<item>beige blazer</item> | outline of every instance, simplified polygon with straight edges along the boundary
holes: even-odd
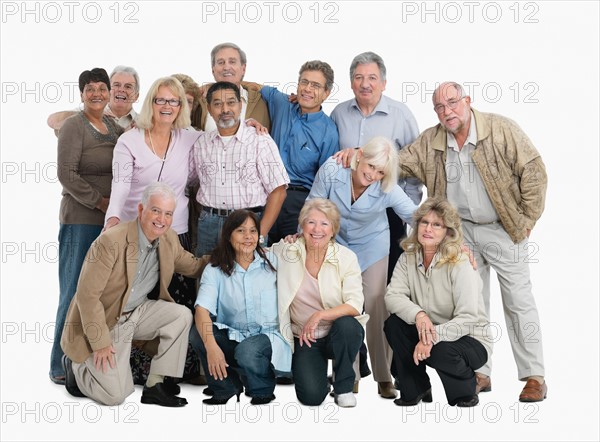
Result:
[[[134,281],[139,252],[137,219],[127,223],[119,224],[100,235],[94,242],[87,253],[80,275],[77,289],[68,311],[61,341],[61,345],[66,355],[76,363],[82,363],[95,351],[113,344],[110,331],[116,324],[121,315],[126,304]],[[170,302],[174,302],[167,290],[174,272],[191,277],[199,277],[208,261],[207,257],[197,258],[183,249],[175,232],[170,229],[160,239],[158,250],[160,273],[159,283],[160,287],[159,298]]]

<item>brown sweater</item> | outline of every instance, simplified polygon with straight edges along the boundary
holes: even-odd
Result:
[[[113,150],[117,140],[123,130],[119,127],[109,118],[105,116],[104,121],[109,130],[107,135],[102,134],[93,128],[81,111],[66,120],[59,133],[58,140],[57,167],[57,176],[63,187],[60,207],[59,218],[61,224],[77,224],[104,225],[104,213],[95,207],[103,197],[109,197],[112,183],[112,166]]]

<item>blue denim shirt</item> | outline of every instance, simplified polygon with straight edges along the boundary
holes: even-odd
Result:
[[[213,315],[217,317],[213,324],[220,329],[228,329],[229,339],[240,342],[249,337],[259,334],[265,334],[271,342],[273,352],[271,362],[276,370],[282,372],[290,372],[292,352],[290,347],[279,331],[276,279],[276,272],[270,269],[267,263],[255,252],[255,258],[246,271],[236,263],[232,275],[228,276],[217,267],[207,266],[202,275],[200,288],[195,304],[208,310]],[[268,260],[277,264],[275,255],[270,255]]]
[[[320,166],[339,149],[338,131],[334,121],[322,111],[306,114],[301,114],[300,106],[289,102],[287,95],[272,87],[263,86],[261,93],[268,107],[272,125],[271,135],[279,149],[282,160],[287,171],[292,185],[303,186],[308,190],[310,189]]]

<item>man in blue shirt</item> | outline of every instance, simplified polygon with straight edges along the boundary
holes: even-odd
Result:
[[[317,60],[304,63],[300,69],[297,92],[297,102],[293,103],[289,102],[288,95],[273,87],[256,85],[249,86],[260,89],[263,98],[267,104],[272,124],[271,135],[277,144],[284,164],[290,178],[290,184],[287,190],[287,196],[276,221],[269,233],[269,244],[277,242],[286,235],[296,233],[299,213],[311,188],[316,174],[321,165],[339,149],[338,131],[336,125],[322,110],[321,104],[328,98],[333,86],[334,74],[329,64]]]

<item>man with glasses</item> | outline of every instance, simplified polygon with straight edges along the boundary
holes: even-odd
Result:
[[[116,66],[110,76],[111,88],[110,95],[110,99],[104,111],[105,114],[113,118],[118,125],[127,130],[132,127],[137,114],[132,105],[138,100],[139,94],[139,77],[137,72],[134,68],[127,66]],[[53,129],[57,135],[65,120],[69,117],[76,114],[79,110],[64,111],[53,113],[48,117],[47,124]]]
[[[240,123],[242,106],[239,86],[228,82],[217,82],[210,87],[207,93],[208,110],[217,125],[217,130],[202,133],[195,144],[191,157],[190,171],[194,180],[199,181],[199,188],[196,195],[196,200],[201,206],[197,227],[198,242],[196,249],[196,256],[209,255],[217,243],[225,218],[236,209],[245,209],[255,212],[261,218],[260,227],[260,243],[266,245],[265,239],[278,215],[286,195],[286,189],[289,179],[276,145],[270,136],[257,134],[256,130]]]
[[[507,118],[494,114],[481,113],[470,107],[471,100],[459,83],[444,82],[434,91],[433,102],[440,124],[423,132],[415,142],[401,151],[399,158],[401,175],[417,177],[426,184],[428,195],[446,197],[456,207],[462,219],[465,240],[474,252],[479,272],[484,282],[484,301],[488,316],[490,309],[490,265],[497,273],[509,336],[520,379],[527,382],[519,397],[521,402],[537,402],[545,399],[547,392],[539,317],[532,292],[527,256],[529,236],[544,207],[547,179],[545,168],[539,153],[519,126]],[[487,364],[477,372],[477,393],[491,390],[491,357]]]
[[[269,234],[269,244],[277,242],[286,236],[297,232],[298,217],[314,181],[316,173],[325,161],[339,149],[337,126],[322,110],[322,104],[330,94],[334,80],[334,72],[330,65],[322,61],[314,60],[305,63],[300,67],[296,98],[293,103],[289,101],[289,96],[273,87],[243,82],[250,89],[258,89],[267,104],[272,123],[272,135],[278,147],[283,162],[290,178],[290,184],[287,189],[287,195],[278,217]]]

